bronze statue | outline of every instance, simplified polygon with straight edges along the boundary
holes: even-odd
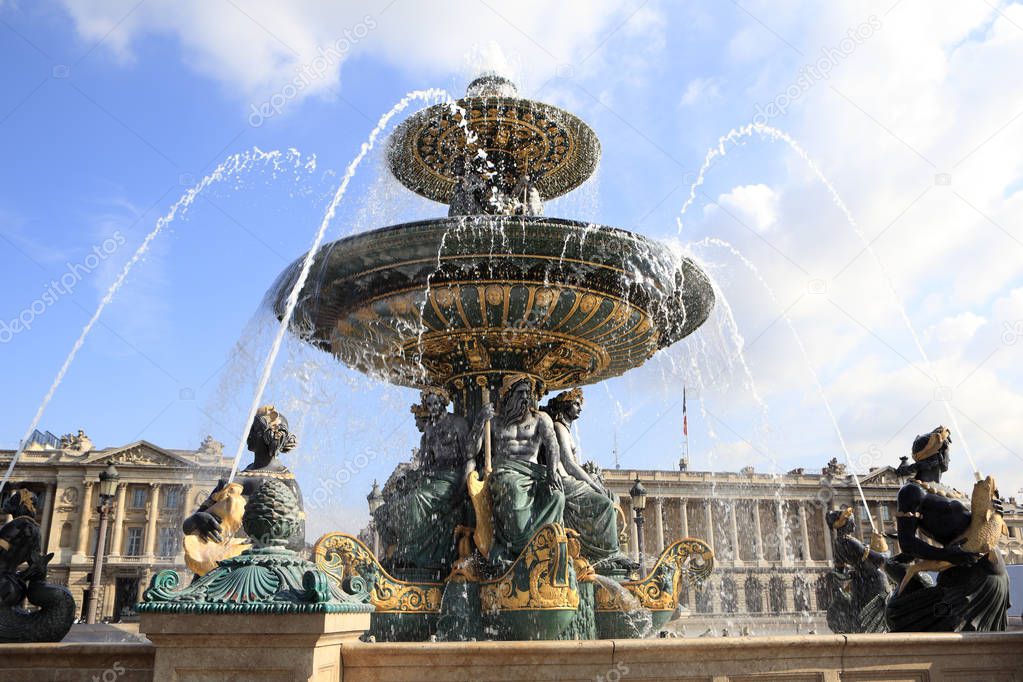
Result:
[[[543,409],[552,419],[560,451],[559,470],[565,494],[564,522],[566,526],[578,532],[582,555],[590,562],[596,564],[603,562],[629,568],[638,567],[620,552],[617,525],[618,515],[615,506],[615,496],[580,464],[577,445],[571,431],[572,424],[580,417],[584,401],[581,389],[576,388],[560,393],[549,401]]]
[[[15,517],[0,529],[0,642],[56,642],[62,640],[70,629],[75,617],[75,603],[69,591],[62,586],[46,583],[47,566],[54,554],[42,555],[40,530],[36,517],[39,506],[37,495],[26,489],[17,489],[4,502],[2,511]],[[39,608],[30,612],[20,607],[25,600]]]
[[[831,597],[827,612],[827,624],[834,633],[887,632],[887,626],[884,615],[885,602],[891,590],[891,583],[883,569],[888,559],[886,553],[888,548],[883,536],[877,533],[872,537],[870,546],[866,546],[853,536],[856,522],[852,508],[829,511],[826,517],[829,528],[835,531],[833,546],[835,568],[827,575]]]
[[[950,430],[940,426],[930,432],[915,439],[912,448],[913,464],[902,464],[896,473],[901,476],[914,476],[899,490],[897,518],[898,538],[903,553],[897,557],[899,568],[891,573],[896,580],[906,585],[887,602],[886,617],[892,631],[1000,631],[1006,629],[1009,600],[1009,583],[1004,563],[996,546],[983,553],[964,550],[963,542],[973,520],[968,498],[958,491],[940,483],[941,475],[949,468]],[[928,586],[918,574],[904,581],[908,567],[917,560],[946,562],[949,567],[940,571],[936,585]],[[992,491],[988,503],[988,514],[1001,516],[1003,507],[996,491]],[[928,543],[919,534],[924,534],[939,546]]]
[[[477,422],[492,420],[494,468],[489,482],[493,511],[494,533],[494,547],[498,559],[514,559],[538,530],[545,524],[564,522],[565,497],[564,486],[559,472],[560,450],[552,418],[537,408],[537,388],[532,377],[525,374],[512,374],[504,377],[500,392],[500,411],[495,413],[493,404],[482,405]],[[545,462],[541,461],[541,448]]]
[[[455,529],[466,521],[466,478],[475,468],[477,429],[471,433],[465,419],[448,411],[449,397],[443,389],[427,388],[421,394],[421,402],[411,408],[422,434],[420,445],[410,465],[406,466],[399,476],[385,484],[383,494],[384,502],[373,515],[385,546],[384,565],[390,569],[423,569],[442,573],[450,568],[456,556]]]
[[[186,564],[198,575],[203,575],[216,566],[219,561],[236,556],[250,547],[250,543],[235,535],[242,527],[247,499],[256,492],[265,481],[270,479],[279,480],[292,491],[301,511],[302,505],[301,492],[293,473],[277,459],[277,454],[289,452],[297,446],[297,437],[290,432],[287,419],[271,405],[265,405],[258,410],[251,426],[246,445],[253,454],[253,462],[237,474],[235,481],[231,482],[221,479],[211,494],[183,524]],[[286,546],[294,552],[304,551],[305,545],[305,515],[299,512],[299,522],[294,525]]]

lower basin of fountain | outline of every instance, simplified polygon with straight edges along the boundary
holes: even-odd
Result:
[[[570,640],[651,636],[676,612],[682,591],[707,579],[713,568],[713,550],[703,541],[690,537],[673,543],[664,550],[648,574],[628,576],[620,569],[601,576],[579,553],[578,544],[571,541],[572,531],[556,523],[540,528],[512,564],[496,575],[486,576],[489,571],[478,556],[463,561],[441,582],[407,580],[391,575],[359,539],[343,533],[329,533],[320,538],[314,549],[315,565],[324,572],[342,598],[374,606],[368,634],[378,641],[425,641],[432,638],[465,640]]]

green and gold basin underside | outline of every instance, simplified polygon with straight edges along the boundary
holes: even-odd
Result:
[[[482,376],[521,371],[540,379],[547,390],[593,383],[621,374],[693,332],[707,317],[715,299],[708,278],[694,263],[660,243],[626,231],[568,220],[530,216],[475,216],[438,219],[403,224],[349,237],[323,247],[316,256],[290,328],[351,367],[399,385],[417,387],[425,385],[445,386],[456,391]],[[280,276],[271,295],[279,319],[301,267],[300,258]]]

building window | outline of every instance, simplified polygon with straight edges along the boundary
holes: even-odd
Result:
[[[62,548],[70,548],[72,541],[72,524],[69,522],[64,522],[61,527],[59,538],[59,546]]]
[[[708,584],[696,589],[696,609],[698,613],[713,613],[713,598],[711,586]]]
[[[134,509],[140,509],[144,508],[147,500],[147,489],[143,486],[137,486],[132,488],[131,493],[131,499],[130,506]]]
[[[833,578],[828,577],[832,574],[829,573],[821,576],[816,582],[816,593],[818,610],[827,611],[831,604],[832,594],[830,582]]]
[[[724,578],[722,582],[721,599],[722,612],[734,615],[738,610],[738,599],[737,586],[733,578],[729,576]]]
[[[125,543],[125,549],[124,554],[127,556],[142,556],[143,527],[128,527]]]
[[[744,587],[747,607],[747,611],[751,613],[760,613],[763,611],[762,588],[760,581],[751,576],[746,579]]]
[[[768,592],[771,612],[780,613],[786,610],[785,605],[785,594],[786,590],[784,580],[777,576],[770,579]]]
[[[181,536],[177,528],[170,526],[159,528],[158,534],[159,550],[159,556],[164,557],[172,557],[179,553]]]
[[[181,487],[169,487],[166,491],[163,497],[163,508],[169,510],[176,510],[181,508],[183,499],[183,492]]]
[[[891,516],[889,506],[886,504],[880,504],[881,520],[884,522],[888,522],[891,520]]]
[[[793,584],[793,594],[795,609],[799,612],[806,612],[810,611],[810,605],[809,590],[805,581],[799,577],[795,577]]]

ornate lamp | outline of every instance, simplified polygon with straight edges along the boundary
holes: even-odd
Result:
[[[110,509],[110,504],[116,493],[120,477],[113,463],[109,463],[105,470],[99,474],[99,505],[97,509],[99,516],[99,523],[90,590],[90,595],[86,617],[86,622],[92,624],[96,622],[99,588],[101,584],[101,575],[106,547],[106,534]]]
[[[113,463],[109,463],[105,470],[99,474],[99,479],[100,483],[99,492],[101,500],[110,500],[115,496],[120,476],[116,468]]]
[[[637,474],[635,482],[630,491],[630,495],[632,502],[632,506],[635,512],[635,522],[637,534],[638,559],[642,570],[644,563],[644,554],[643,549],[644,545],[643,528],[644,521],[643,514],[646,504],[646,491]]]

